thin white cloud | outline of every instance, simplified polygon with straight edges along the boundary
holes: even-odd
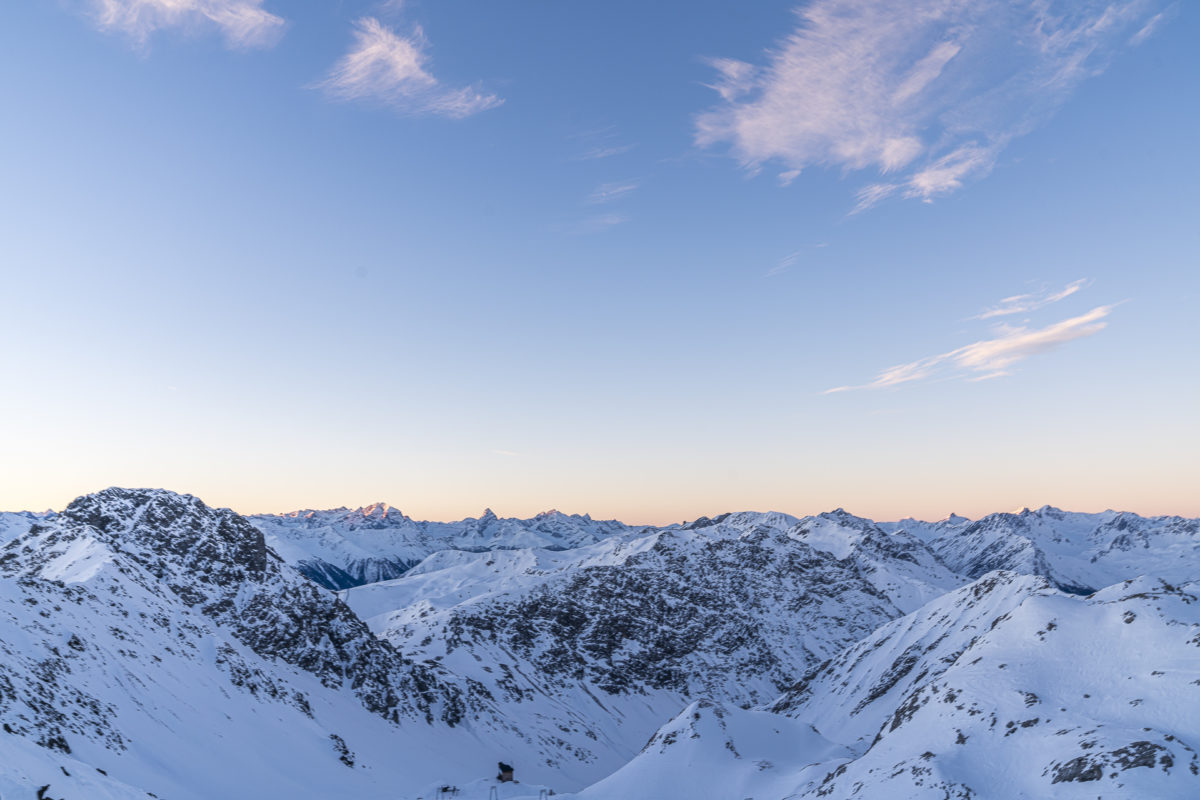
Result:
[[[577,234],[594,234],[604,232],[629,221],[629,217],[625,214],[615,213],[606,213],[592,216],[577,224],[571,231]]]
[[[767,271],[763,276],[765,278],[775,277],[788,271],[798,262],[802,254],[799,250],[785,257]]]
[[[782,171],[778,176],[778,181],[781,186],[789,186],[795,179],[799,177],[802,171],[798,169]]]
[[[1012,296],[1002,299],[998,304],[971,318],[982,320],[1002,316],[1027,313],[1059,301],[1074,294],[1087,285],[1087,279],[1080,279],[1067,284],[1063,289],[1056,291],[1043,290],[1039,292]]]
[[[154,32],[168,28],[193,29],[213,28],[220,31],[230,46],[238,48],[268,47],[276,42],[284,27],[284,20],[262,8],[263,0],[93,0],[94,16],[97,25],[103,30],[123,33],[144,44]]]
[[[1155,15],[1139,30],[1130,38],[1130,44],[1135,46],[1140,45],[1152,36],[1156,32],[1166,19],[1168,15],[1177,10],[1178,6],[1173,4],[1169,9]]]
[[[353,48],[335,64],[328,77],[317,86],[333,97],[344,100],[360,100],[382,104],[404,114],[431,114],[456,118],[461,118],[501,105],[502,99],[474,88],[450,88],[438,81],[428,70],[429,58],[426,52],[428,44],[421,28],[417,25],[410,36],[402,36],[373,17],[364,17],[355,23]]]
[[[961,378],[972,381],[986,380],[1009,374],[1010,368],[1026,358],[1055,349],[1071,341],[1096,334],[1107,326],[1105,320],[1114,306],[1100,306],[1084,314],[1064,320],[1039,329],[1020,327],[1006,327],[998,329],[994,337],[976,342],[954,350],[883,370],[869,383],[857,386],[843,386],[826,390],[826,394],[862,389],[881,389],[937,377]]]
[[[857,212],[893,195],[930,201],[990,172],[1004,147],[1059,106],[1082,79],[1100,73],[1135,29],[1134,40],[1150,35],[1162,0],[817,0],[797,10],[797,28],[768,53],[762,65],[726,58],[712,60],[720,103],[697,117],[695,136],[700,147],[723,146],[753,173],[770,163],[778,165],[781,184],[792,183],[804,168],[817,165],[872,171],[885,177],[859,191]]]
[[[627,196],[639,188],[640,184],[636,181],[627,181],[623,182],[613,182],[601,184],[588,196],[588,202],[595,204],[602,204],[616,201]]]

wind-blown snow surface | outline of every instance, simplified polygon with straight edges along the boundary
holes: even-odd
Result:
[[[427,798],[451,784],[463,799],[538,797],[539,790],[578,791],[581,798],[988,797],[1195,797],[1200,713],[1200,605],[1194,580],[1199,571],[1197,521],[1120,513],[1074,514],[1048,508],[969,521],[874,523],[840,510],[807,518],[745,512],[661,528],[640,528],[552,512],[527,520],[503,520],[490,513],[458,523],[419,523],[384,505],[248,519],[171,492],[114,489],[79,499],[60,514],[0,514],[0,750],[0,798],[28,797],[48,782],[50,797],[145,798]],[[494,786],[497,760],[515,764],[521,784]]]

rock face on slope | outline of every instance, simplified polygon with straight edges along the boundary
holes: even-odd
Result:
[[[129,581],[160,592],[164,591],[229,631],[236,639],[262,657],[282,661],[317,676],[325,686],[350,688],[368,709],[396,721],[402,716],[433,720],[435,714],[450,724],[459,720],[465,708],[457,690],[441,681],[429,668],[401,658],[387,643],[379,641],[348,607],[290,570],[266,544],[262,533],[233,511],[211,509],[194,497],[161,491],[111,489],[77,499],[51,522],[34,526],[0,553],[0,570],[9,578],[75,578],[109,564]]]

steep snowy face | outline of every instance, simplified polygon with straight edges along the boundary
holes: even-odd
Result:
[[[59,592],[100,581],[116,596],[127,596],[135,587],[161,604],[180,604],[221,626],[228,634],[263,658],[276,659],[312,674],[329,688],[349,688],[367,709],[395,721],[403,717],[456,723],[465,711],[457,690],[442,682],[430,668],[406,661],[386,643],[379,641],[348,607],[286,566],[266,545],[263,534],[232,511],[210,509],[194,497],[156,490],[111,489],[78,499],[56,517],[35,526],[0,550],[0,573],[31,591]]]
[[[489,508],[479,517],[450,523],[416,521],[382,502],[354,510],[302,511],[281,515],[259,515],[249,518],[265,534],[269,545],[306,576],[329,589],[342,589],[400,577],[426,557],[442,550],[481,551],[524,548],[567,549],[588,545],[630,529],[616,521],[596,521],[585,515],[569,515],[550,510],[527,520],[498,518]]]
[[[1194,575],[1194,566],[1200,559],[1200,521],[1174,517],[1144,518],[1132,513],[1110,511],[1093,514],[1066,512],[1047,506],[1032,512],[1028,509],[1016,514],[992,514],[968,525],[929,531],[934,536],[925,540],[951,569],[974,578],[997,568],[1044,576],[1065,591],[1082,594],[1143,574],[1153,574],[1169,580],[1186,580]]]
[[[911,614],[884,625],[865,638],[808,673],[797,684],[770,705],[768,709],[820,727],[824,735],[848,745],[869,741],[892,715],[901,698],[916,687],[937,678],[955,659],[996,621],[1033,596],[1059,594],[1044,578],[996,571],[968,585],[948,593]]]
[[[941,670],[934,669],[908,690],[876,699],[890,712],[865,754],[831,771],[821,788],[830,796],[845,797],[860,789],[916,798],[981,796],[1002,785],[1009,796],[1189,798],[1200,795],[1200,761],[1195,748],[1200,739],[1200,632],[1200,600],[1193,585],[1176,587],[1156,579],[1141,579],[1111,587],[1089,599],[1038,592],[996,619]]]

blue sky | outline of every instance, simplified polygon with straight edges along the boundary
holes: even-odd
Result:
[[[416,516],[527,515],[548,507],[656,523],[746,507],[808,513],[840,506],[875,518],[983,513],[1028,505],[1200,515],[1198,320],[1200,14],[1186,3],[819,0],[810,3],[284,2],[273,0],[68,0],[0,8],[0,342],[1,508],[55,507],[106,485],[166,486],[247,512],[387,501]]]

